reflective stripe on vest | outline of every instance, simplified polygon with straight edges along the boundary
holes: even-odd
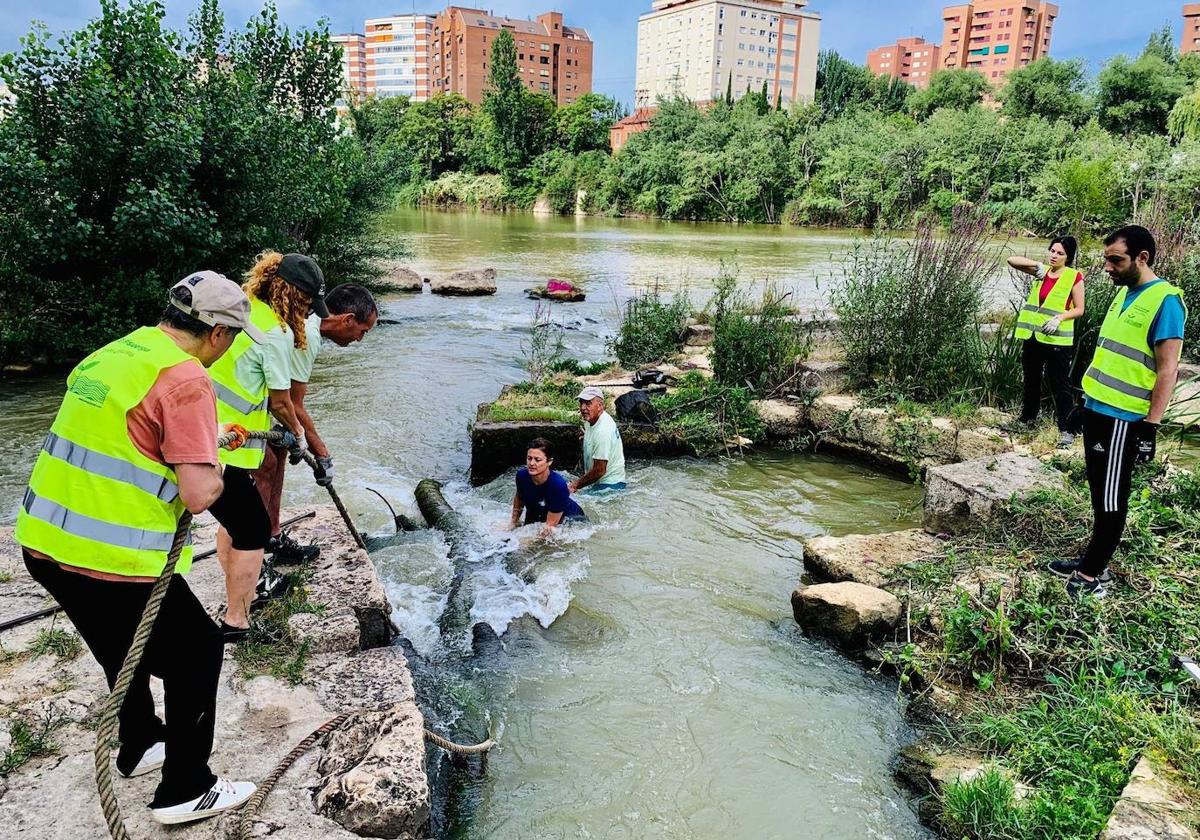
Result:
[[[270,428],[269,393],[264,383],[259,392],[251,393],[237,378],[238,361],[256,345],[243,332],[237,336],[228,352],[208,369],[217,395],[218,422],[221,426],[232,423],[240,424],[248,431],[266,431]],[[266,447],[265,441],[251,440],[235,451],[219,450],[218,457],[222,464],[249,470],[257,469],[262,463]],[[278,318],[267,302],[253,297],[250,308],[251,321],[266,334],[277,334],[282,328]]]
[[[140,452],[130,436],[127,416],[146,396],[164,371],[183,365],[193,365],[197,376],[203,376],[200,365],[159,328],[149,327],[134,331],[89,355],[68,376],[66,394],[36,460],[17,519],[15,539],[22,546],[78,568],[132,577],[156,577],[161,573],[184,509],[174,469]],[[192,550],[186,547],[176,568],[182,574],[190,568]],[[215,409],[210,395],[206,404],[216,422]],[[203,410],[205,404],[197,404],[192,410]]]
[[[1027,300],[1019,312],[1014,337],[1019,340],[1026,340],[1032,337],[1042,343],[1058,346],[1069,346],[1073,345],[1074,327],[1074,320],[1063,320],[1056,331],[1050,334],[1042,333],[1041,328],[1053,317],[1063,315],[1067,310],[1071,293],[1079,273],[1075,269],[1064,267],[1043,304],[1040,300],[1040,293],[1042,282],[1035,281],[1031,286]]]
[[[21,506],[25,512],[36,519],[46,522],[72,535],[104,544],[137,551],[169,552],[174,540],[174,532],[151,531],[106,522],[71,510],[48,499],[38,496],[28,487]],[[191,542],[189,533],[186,544]],[[68,565],[80,565],[75,561]]]
[[[168,478],[140,468],[128,462],[95,451],[50,432],[43,445],[43,451],[84,471],[133,485],[165,502],[170,503],[178,496],[178,485]]]
[[[1083,389],[1088,396],[1104,404],[1129,413],[1144,416],[1149,413],[1154,388],[1157,381],[1157,363],[1149,334],[1165,300],[1171,296],[1178,296],[1182,304],[1182,295],[1179,289],[1164,281],[1146,288],[1126,307],[1129,289],[1123,288],[1119,290],[1108,310],[1101,328],[1094,357],[1083,378]]]

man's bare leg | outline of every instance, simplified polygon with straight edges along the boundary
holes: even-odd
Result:
[[[255,591],[261,570],[265,553],[262,549],[247,551],[234,549],[229,534],[222,526],[217,532],[217,558],[224,572],[227,595],[227,607],[224,622],[231,627],[244,628],[249,627],[249,607],[255,596]]]

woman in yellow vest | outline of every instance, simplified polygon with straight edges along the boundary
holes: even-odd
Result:
[[[1023,342],[1022,363],[1024,378],[1024,392],[1021,422],[1031,426],[1036,420],[1040,410],[1043,370],[1048,377],[1055,402],[1060,447],[1068,447],[1075,441],[1068,422],[1073,405],[1069,378],[1074,344],[1074,322],[1085,313],[1083,275],[1073,267],[1078,244],[1072,236],[1057,237],[1050,243],[1047,264],[1018,256],[1008,257],[1008,265],[1014,269],[1036,277],[1018,317],[1015,337]]]
[[[242,287],[250,301],[250,319],[267,337],[261,346],[239,337],[229,352],[209,369],[217,398],[218,420],[223,424],[237,424],[249,431],[268,431],[272,413],[291,434],[285,445],[299,452],[307,449],[303,431],[290,397],[292,352],[306,347],[305,319],[312,313],[328,318],[324,297],[324,277],[317,263],[307,256],[264,251],[248,273]],[[263,567],[264,552],[271,535],[270,518],[251,474],[263,463],[265,442],[252,441],[232,452],[221,452],[226,490],[210,510],[221,526],[217,536],[218,558],[226,574],[227,611],[221,628],[227,641],[236,642],[246,635],[249,625],[249,611]],[[270,580],[259,595],[267,597],[273,594]]]

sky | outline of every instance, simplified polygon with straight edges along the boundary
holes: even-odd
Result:
[[[1060,14],[1050,52],[1054,58],[1084,58],[1094,70],[1112,54],[1137,54],[1151,31],[1170,23],[1177,38],[1182,28],[1181,3],[1169,0],[1058,0]],[[563,12],[569,24],[587,29],[595,44],[593,88],[627,104],[632,100],[638,15],[649,11],[651,0],[479,0],[478,6],[509,17],[529,17],[554,8]],[[809,9],[823,15],[821,48],[835,50],[852,60],[863,64],[868,50],[913,34],[940,41],[942,0],[810,0]],[[276,0],[282,20],[292,26],[306,26],[325,16],[333,32],[362,31],[365,18],[412,11],[433,12],[448,4],[434,0]],[[77,28],[99,12],[99,0],[0,0],[0,53],[15,50],[35,19],[44,22],[54,35]],[[261,0],[223,0],[227,24],[238,27],[261,8]],[[169,24],[182,29],[198,0],[164,0]]]

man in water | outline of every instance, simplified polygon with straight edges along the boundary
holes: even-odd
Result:
[[[1095,518],[1092,537],[1081,558],[1050,562],[1049,570],[1068,578],[1067,589],[1073,596],[1088,594],[1104,598],[1106,572],[1125,528],[1134,465],[1153,460],[1156,450],[1156,435],[1176,384],[1187,312],[1179,289],[1157,276],[1153,268],[1156,252],[1156,241],[1146,228],[1134,225],[1120,229],[1105,239],[1104,269],[1119,289],[1102,324],[1094,357],[1082,381],[1086,399],[1082,414],[1087,475]]]
[[[597,491],[622,490],[626,488],[625,463],[622,440],[616,423],[606,410],[603,392],[598,387],[585,387],[577,397],[583,422],[583,475],[568,484],[569,490],[573,493],[593,485]]]

